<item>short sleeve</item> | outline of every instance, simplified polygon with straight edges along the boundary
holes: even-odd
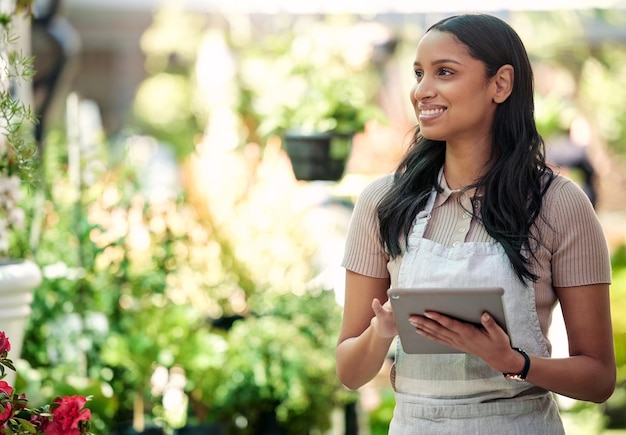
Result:
[[[587,196],[578,185],[566,178],[558,176],[549,189],[544,200],[547,222],[550,228],[546,228],[548,234],[552,233],[551,244],[548,248],[551,252],[552,256],[551,268],[554,287],[567,287],[606,283],[610,283],[611,275],[610,256],[603,229],[592,205]]]
[[[387,266],[389,258],[380,240],[377,212],[377,206],[390,187],[393,179],[393,175],[388,175],[372,182],[366,186],[357,199],[348,231],[342,266],[348,270],[367,276],[378,278],[385,278],[389,277]]]

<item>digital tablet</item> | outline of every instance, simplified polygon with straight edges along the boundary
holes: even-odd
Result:
[[[480,317],[485,311],[491,314],[498,324],[507,332],[507,326],[503,303],[504,290],[499,287],[483,287],[479,288],[392,288],[387,291],[397,325],[400,342],[405,353],[416,354],[462,353],[462,352],[418,334],[413,326],[408,322],[409,316],[414,314],[423,315],[425,311],[435,311],[463,321],[480,324]]]

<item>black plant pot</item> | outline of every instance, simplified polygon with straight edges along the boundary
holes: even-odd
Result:
[[[291,161],[295,176],[297,180],[312,181],[318,180],[325,181],[337,181],[342,178],[351,149],[352,139],[352,134],[337,134],[329,132],[321,133],[305,133],[294,131],[288,131],[283,136],[286,151]]]

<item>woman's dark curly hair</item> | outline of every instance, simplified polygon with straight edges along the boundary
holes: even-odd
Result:
[[[468,48],[470,55],[485,64],[487,78],[493,77],[501,66],[508,64],[514,67],[514,84],[510,96],[496,108],[492,129],[492,149],[489,168],[482,178],[466,189],[475,188],[483,193],[480,218],[488,233],[502,245],[517,276],[523,281],[538,279],[529,268],[529,257],[533,255],[537,244],[530,231],[540,214],[542,199],[555,175],[545,163],[545,146],[534,121],[533,73],[524,45],[515,31],[506,23],[497,17],[481,14],[468,14],[446,18],[427,29],[450,33]],[[395,172],[393,185],[377,207],[381,240],[393,258],[402,254],[402,240],[407,240],[416,214],[424,208],[427,198],[434,187],[440,191],[438,175],[445,158],[445,142],[423,138],[417,126],[410,147]]]

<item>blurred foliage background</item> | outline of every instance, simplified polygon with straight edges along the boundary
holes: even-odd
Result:
[[[13,248],[16,255],[33,257],[44,271],[44,281],[36,291],[17,380],[34,402],[61,393],[90,394],[96,433],[193,433],[263,434],[348,433],[360,424],[361,433],[386,433],[394,402],[385,373],[361,392],[349,392],[337,383],[334,370],[334,347],[341,314],[341,272],[337,270],[351,206],[365,182],[391,170],[403,152],[413,120],[408,98],[413,51],[427,20],[408,17],[319,16],[211,17],[174,8],[158,11],[139,42],[145,54],[145,76],[133,98],[131,114],[117,135],[103,134],[89,99],[74,93],[62,95],[66,113],[46,127],[41,194],[28,196],[24,206],[31,224]],[[574,119],[583,117],[589,127],[586,146],[597,172],[598,212],[606,231],[613,259],[612,309],[620,386],[606,405],[562,402],[569,434],[591,434],[626,427],[626,242],[624,231],[624,172],[626,153],[626,94],[621,82],[626,66],[625,11],[591,10],[505,14],[527,45],[536,73],[537,122],[546,142],[567,133]],[[288,127],[306,123],[325,130],[338,125],[336,108],[356,110],[350,117],[354,140],[346,174],[337,184],[296,181],[279,135]]]

